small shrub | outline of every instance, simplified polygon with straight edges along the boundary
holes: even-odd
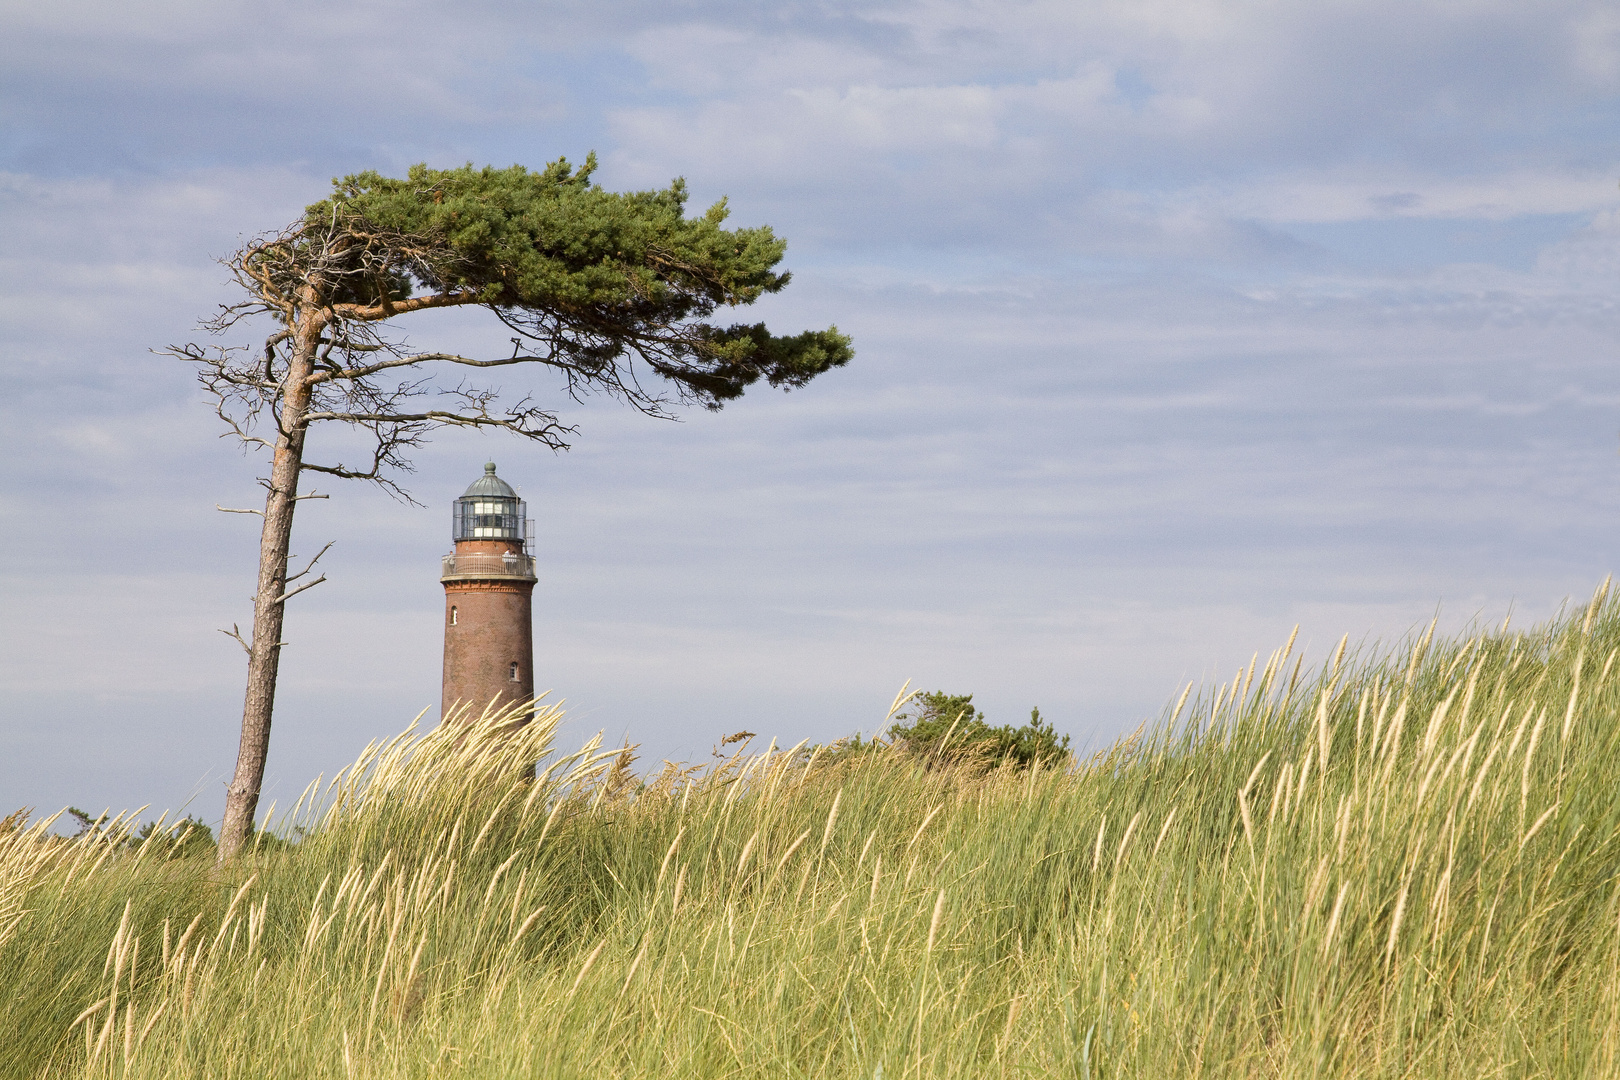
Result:
[[[131,848],[151,848],[148,857],[179,858],[204,855],[212,858],[217,847],[211,828],[198,818],[188,816],[158,831],[156,822],[146,822],[126,841]]]
[[[972,695],[954,695],[936,691],[917,694],[907,712],[900,713],[887,734],[911,753],[934,760],[962,763],[978,760],[990,767],[1007,761],[1022,769],[1036,763],[1055,764],[1069,757],[1069,736],[1058,737],[1051,723],[1042,719],[1038,707],[1032,709],[1029,723],[1016,728],[1010,725],[991,727],[983,714],[972,706]]]
[[[73,839],[85,838],[89,834],[111,834],[106,838],[131,851],[148,848],[148,857],[175,858],[204,854],[212,856],[217,848],[211,828],[199,818],[189,816],[166,825],[160,830],[157,821],[148,821],[133,831],[128,831],[129,826],[115,824],[105,812],[95,817],[74,805],[64,809],[64,815],[79,825]]]

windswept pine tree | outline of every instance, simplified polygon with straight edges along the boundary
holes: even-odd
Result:
[[[219,849],[222,860],[239,850],[252,828],[266,761],[287,599],[324,579],[289,570],[290,535],[304,472],[369,481],[405,496],[398,477],[410,468],[408,454],[436,427],[502,430],[551,448],[564,449],[573,433],[549,400],[529,394],[510,400],[483,376],[516,368],[549,375],[551,388],[566,399],[605,394],[651,416],[668,416],[681,403],[717,409],[758,382],[793,389],[852,358],[851,342],[834,327],[778,337],[761,324],[712,322],[720,309],[745,306],[786,287],[791,275],[778,269],[786,244],[767,227],[726,229],[726,201],[688,217],[683,181],[659,191],[614,193],[592,182],[594,154],[578,169],[562,158],[541,170],[414,167],[399,180],[368,171],[334,181],[332,192],[284,229],[246,244],[227,263],[246,296],[206,325],[220,334],[254,319],[272,325],[260,348],[173,346],[168,352],[196,364],[221,417],[240,440],[271,455],[262,510],[262,533],[251,635],[234,634],[249,655],[239,759],[228,791]],[[400,336],[405,319],[438,309],[481,308],[510,333],[510,354],[490,356],[411,351]],[[367,461],[326,460],[307,457],[310,429],[331,422],[369,436]]]

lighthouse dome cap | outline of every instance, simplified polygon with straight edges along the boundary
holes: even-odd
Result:
[[[484,475],[480,477],[467,488],[462,498],[486,497],[517,498],[517,494],[511,486],[497,476],[495,463],[489,462],[484,465]]]

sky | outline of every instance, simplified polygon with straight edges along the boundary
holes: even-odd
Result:
[[[491,458],[528,501],[538,532],[536,680],[568,709],[561,739],[639,743],[643,762],[707,759],[721,735],[745,729],[784,745],[878,731],[901,684],[972,695],[992,723],[1022,723],[1035,706],[1080,748],[1095,749],[1159,716],[1190,681],[1212,686],[1289,639],[1319,660],[1345,635],[1361,650],[1393,646],[1425,626],[1531,625],[1588,596],[1613,569],[1619,487],[1620,3],[1456,0],[1265,0],[464,3],[0,2],[0,815],[18,806],[180,809],[217,822],[239,735],[244,655],[220,630],[250,622],[258,519],[215,510],[259,503],[262,462],[231,442],[173,344],[254,345],[246,330],[214,340],[197,325],[235,295],[219,262],[249,238],[287,223],[349,172],[599,158],[598,181],[612,190],[656,189],[684,176],[694,214],[725,196],[735,225],[769,224],[787,239],[791,286],[738,315],[785,333],[835,324],[854,339],[856,359],[789,395],[759,387],[721,411],[661,422],[512,375],[503,390],[549,394],[580,434],[562,455],[497,436],[447,431],[414,456],[410,506],[366,485],[320,479],[296,518],[294,553],[330,548],[325,583],[292,602],[263,803],[292,804],[306,783],[438,709],[449,504]],[[493,355],[507,338],[476,312],[425,312],[397,328],[416,345]],[[312,459],[346,445],[324,430],[311,438]]]

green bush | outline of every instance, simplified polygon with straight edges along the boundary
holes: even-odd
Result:
[[[215,854],[216,844],[211,828],[199,818],[189,815],[177,821],[160,825],[160,821],[149,821],[132,831],[109,820],[107,812],[93,818],[89,813],[75,806],[70,806],[62,812],[79,826],[72,839],[104,837],[131,850],[149,848],[149,857],[172,858]]]
[[[972,695],[953,695],[940,691],[919,693],[887,733],[910,752],[925,759],[955,763],[980,761],[989,766],[1009,762],[1023,769],[1037,762],[1048,765],[1062,762],[1069,757],[1069,736],[1058,737],[1051,723],[1042,719],[1038,708],[1032,708],[1029,723],[1016,728],[1009,725],[989,726],[983,713],[972,706]]]

